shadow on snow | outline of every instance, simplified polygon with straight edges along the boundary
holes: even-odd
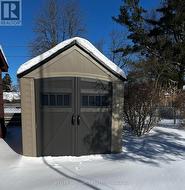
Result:
[[[123,152],[119,154],[114,154],[106,155],[102,156],[106,159],[117,160],[117,161],[126,160],[141,162],[154,165],[156,166],[160,166],[160,163],[163,162],[169,163],[170,161],[174,161],[178,159],[185,159],[185,138],[181,135],[178,133],[170,131],[164,131],[160,127],[153,129],[153,132],[142,137],[137,137],[133,136],[129,130],[124,130],[123,139]]]
[[[158,127],[153,129],[152,132],[142,137],[134,137],[128,129],[123,131],[123,152],[119,154],[106,154],[102,156],[106,160],[121,161],[125,161],[127,160],[137,162],[141,162],[152,165],[159,166],[162,161],[168,163],[172,161],[178,160],[180,159],[185,160],[185,135],[182,134],[185,133],[184,130],[177,129],[173,129],[169,126],[165,128],[163,127]],[[9,129],[6,141],[13,150],[21,154],[21,149],[22,145],[21,140],[21,132],[20,128],[16,129]],[[165,125],[160,125],[163,126]]]

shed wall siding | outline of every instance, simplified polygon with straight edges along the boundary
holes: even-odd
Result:
[[[111,151],[116,153],[121,151],[122,147],[122,140],[123,122],[123,117],[124,95],[124,85],[122,81],[116,81],[118,82],[113,82],[113,94],[112,111],[112,136]]]
[[[36,143],[36,136],[35,103],[35,98],[34,79],[43,78],[71,76],[72,77],[83,77],[92,78],[109,81],[113,81],[113,99],[112,122],[112,139],[111,152],[120,152],[122,144],[121,139],[123,124],[123,120],[122,116],[123,110],[123,82],[118,79],[112,73],[107,70],[88,55],[77,47],[74,46],[54,58],[47,63],[34,70],[21,78],[21,96],[22,118],[22,122],[23,144],[23,154],[29,156],[37,156]]]
[[[21,106],[22,112],[21,110],[22,118],[22,131],[23,149],[23,154],[26,156],[36,156],[36,141],[35,114],[34,86],[34,80],[30,78],[21,78],[20,80],[21,90],[22,94],[21,92]]]

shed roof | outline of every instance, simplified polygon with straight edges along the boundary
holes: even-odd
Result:
[[[8,62],[4,53],[1,44],[0,46],[0,68],[3,72],[7,72],[8,70]]]
[[[17,72],[17,76],[20,77],[21,77],[27,74],[41,65],[45,63],[51,59],[56,56],[60,53],[73,46],[73,45],[77,45],[79,47],[95,59],[99,62],[106,68],[118,77],[119,77],[125,80],[126,78],[126,76],[123,70],[110,60],[104,55],[87,40],[79,37],[75,37],[70,39],[69,39],[62,42],[46,52],[28,61],[20,66]]]

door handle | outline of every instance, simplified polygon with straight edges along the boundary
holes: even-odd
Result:
[[[71,121],[73,126],[74,124],[75,126],[76,117],[73,113]]]
[[[81,121],[80,115],[78,115],[77,120],[77,125],[80,125],[80,119]]]

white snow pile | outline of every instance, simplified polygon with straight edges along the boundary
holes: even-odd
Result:
[[[8,64],[8,62],[4,52],[2,46],[0,44],[0,51],[1,51],[4,58],[7,64]]]
[[[17,72],[17,74],[20,74],[36,65],[42,61],[49,57],[61,49],[65,47],[75,41],[80,46],[97,59],[102,62],[110,69],[122,76],[122,77],[126,79],[126,76],[123,70],[121,69],[114,63],[105,56],[96,48],[87,40],[79,37],[76,37],[69,39],[62,42],[53,48],[46,52],[32,59],[20,66],[20,67]]]
[[[6,100],[10,101],[11,102],[14,100],[20,100],[20,92],[3,92],[3,99]]]
[[[21,190],[25,189],[30,190],[49,190],[53,189],[58,190],[62,189],[67,190],[77,189],[82,190],[108,190],[112,189],[117,190],[176,190],[185,190],[185,131],[181,129],[162,127],[157,127],[149,134],[141,138],[133,137],[127,130],[124,135],[123,148],[123,152],[119,154],[99,155],[94,155],[78,157],[48,157],[34,158],[21,156],[13,152],[3,140],[0,140],[0,189],[5,190],[13,189],[16,190]],[[166,121],[161,124],[161,125],[165,125]]]

